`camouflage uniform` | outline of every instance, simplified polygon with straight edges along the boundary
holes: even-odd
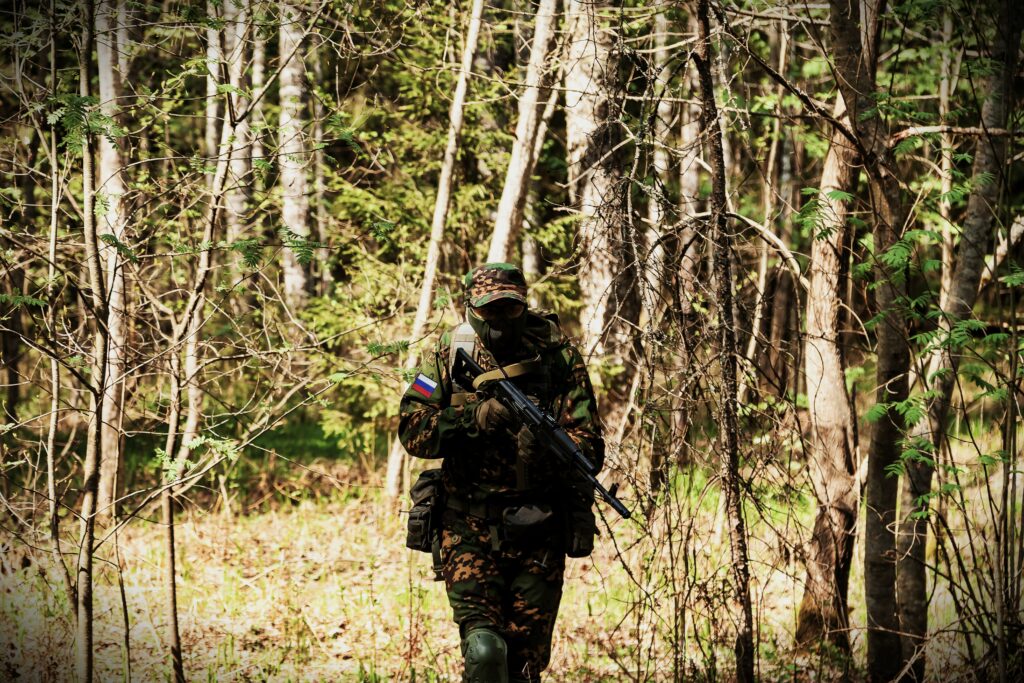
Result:
[[[508,668],[512,681],[540,681],[540,673],[548,664],[554,623],[560,601],[565,560],[565,501],[573,494],[565,470],[548,461],[532,462],[526,482],[516,477],[517,441],[511,433],[489,436],[478,431],[473,413],[479,404],[473,394],[464,405],[450,405],[454,387],[449,374],[450,332],[443,334],[433,352],[425,358],[418,372],[437,385],[429,397],[411,386],[401,401],[400,439],[410,454],[424,459],[442,458],[442,481],[450,502],[442,517],[442,572],[455,620],[463,637],[474,627],[487,627],[503,635],[508,647]],[[554,316],[529,312],[521,343],[513,358],[501,358],[504,365],[539,357],[540,369],[512,380],[528,395],[551,414],[598,467],[603,463],[603,444],[592,387],[581,355],[562,333]],[[526,539],[506,539],[500,520],[503,507],[522,502],[546,502],[555,510],[555,518]],[[467,299],[476,306],[510,294],[509,277],[518,274],[498,271],[491,264],[468,275]],[[488,371],[499,365],[478,339],[475,348],[476,361]],[[525,300],[525,282],[521,283],[522,296],[510,297]]]

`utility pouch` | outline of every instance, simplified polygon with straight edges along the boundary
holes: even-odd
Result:
[[[571,558],[580,558],[589,556],[594,548],[594,539],[598,532],[593,505],[594,501],[593,488],[576,485],[567,507],[565,519],[565,545],[566,555]]]
[[[502,513],[502,524],[505,540],[514,545],[527,545],[533,542],[543,541],[548,534],[554,513],[550,505],[542,504],[529,504],[505,508]]]
[[[440,468],[423,470],[409,492],[413,503],[407,522],[407,531],[406,546],[411,549],[423,552],[432,552],[434,543],[440,533],[440,518],[443,505],[444,494]]]

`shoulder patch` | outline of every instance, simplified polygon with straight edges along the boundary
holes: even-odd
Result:
[[[437,382],[421,373],[416,376],[410,388],[426,398],[432,397],[437,387]]]

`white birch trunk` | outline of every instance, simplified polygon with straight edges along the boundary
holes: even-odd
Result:
[[[570,185],[574,190],[576,208],[581,217],[579,232],[582,264],[579,280],[584,305],[581,314],[584,347],[589,355],[604,356],[618,344],[605,333],[610,321],[617,313],[609,308],[618,263],[617,254],[621,246],[614,233],[620,217],[616,185],[618,179],[607,156],[612,147],[609,127],[610,81],[616,77],[611,62],[612,35],[598,26],[595,4],[584,0],[569,0],[566,5],[569,42],[565,86],[566,134]]]
[[[951,221],[951,208],[949,197],[953,182],[952,174],[953,166],[953,140],[950,134],[943,132],[940,136],[941,144],[941,193],[939,201],[939,211],[941,219],[941,259],[942,265],[939,295],[939,308],[945,311],[952,282],[954,239]],[[943,13],[943,40],[946,47],[942,52],[941,63],[941,74],[939,86],[939,122],[946,123],[949,112],[949,102],[951,79],[951,60],[949,52],[952,42],[952,16],[947,8]]]
[[[556,0],[541,0],[537,12],[532,46],[526,74],[526,87],[519,99],[516,139],[513,145],[502,194],[498,207],[487,258],[488,263],[506,261],[522,225],[525,204],[531,177],[536,160],[535,152],[540,124],[543,91],[548,80],[547,65],[549,49],[555,26]]]
[[[680,262],[679,267],[679,293],[682,316],[690,316],[693,312],[693,302],[697,292],[697,276],[701,261],[700,255],[701,237],[697,235],[694,223],[696,214],[700,212],[701,148],[701,135],[699,110],[695,105],[681,104],[678,148],[680,156],[679,177],[680,193],[678,207],[684,226],[679,235]],[[697,35],[696,22],[692,14],[688,20],[687,33]],[[696,81],[691,71],[687,71],[688,90],[696,89]]]
[[[539,243],[530,233],[523,234],[522,245],[522,263],[521,267],[527,282],[535,282],[541,274],[541,251]],[[558,89],[551,88],[549,93],[547,103],[540,119],[533,155],[535,161],[539,159],[550,121],[558,99]],[[523,219],[526,225],[535,228],[539,225],[540,218],[536,214],[536,208],[538,201],[538,189],[536,185],[531,185],[526,198],[523,211]],[[540,305],[535,293],[529,293],[528,302],[530,306],[535,307]]]
[[[314,194],[315,220],[317,239],[322,244],[328,244],[329,216],[326,203],[325,155],[323,147],[324,139],[324,120],[326,116],[324,105],[319,97],[313,97],[314,134]],[[328,260],[324,258],[317,261],[316,273],[318,280],[318,292],[322,297],[330,292],[333,278]],[[321,40],[313,56],[314,77],[317,83],[324,83],[323,60],[326,43]]]
[[[433,292],[436,273],[448,210],[456,156],[463,120],[463,113],[469,75],[476,51],[483,9],[483,0],[474,0],[466,36],[459,75],[450,109],[448,135],[432,220],[430,237],[424,275],[410,339],[412,344],[416,344],[424,334],[428,317],[432,308]],[[398,438],[394,438],[389,452],[384,493],[391,501],[398,497],[405,452]],[[413,370],[418,366],[419,357],[415,347],[411,346],[405,365],[406,370]]]
[[[665,249],[662,241],[664,225],[669,216],[669,200],[665,192],[671,162],[667,147],[674,106],[670,100],[668,58],[666,43],[670,28],[667,15],[668,5],[660,4],[655,10],[653,29],[654,65],[657,72],[655,95],[658,99],[652,131],[652,166],[651,173],[654,183],[648,198],[647,225],[644,236],[644,254],[641,262],[644,285],[642,289],[643,306],[648,322],[654,321],[657,316],[656,310],[665,298],[661,293],[666,280],[665,263]]]
[[[94,391],[90,391],[91,405],[82,483],[81,532],[76,571],[76,673],[79,681],[92,682],[94,661],[93,596],[93,561],[101,444],[101,420],[105,391],[108,336],[103,321],[106,315],[105,285],[101,261],[94,208],[95,195],[92,134],[87,132],[82,140],[82,223],[92,307],[95,314],[92,353]],[[84,24],[79,59],[79,94],[83,97],[91,97],[91,55],[94,39],[94,8],[91,0],[87,0],[82,7]]]
[[[278,160],[283,222],[285,228],[296,235],[306,239],[310,234],[308,186],[307,174],[311,157],[304,144],[304,116],[305,68],[301,45],[301,11],[299,5],[286,0],[281,3],[281,15],[279,29],[279,55],[291,56],[280,71],[279,94],[280,102],[279,149]],[[307,298],[307,275],[305,266],[300,262],[292,249],[285,247],[283,257],[283,284],[286,303],[293,308],[301,308]]]
[[[121,436],[120,432],[126,345],[126,307],[124,263],[118,249],[104,243],[99,250],[108,299],[106,327],[108,335],[105,392],[101,417],[100,477],[96,510],[101,518],[106,519],[114,512],[112,505],[117,496],[116,485],[121,458]],[[96,43],[100,108],[104,114],[116,119],[121,93],[117,37],[120,33],[118,3],[114,0],[100,0],[96,10]],[[118,140],[111,141],[107,136],[97,136],[97,193],[105,199],[106,209],[97,219],[97,235],[110,234],[120,242],[125,241],[126,219],[123,204],[125,185],[122,177],[123,163]]]
[[[249,143],[250,132],[248,119],[244,119],[236,123],[231,157],[229,187],[226,197],[226,236],[229,243],[239,239],[243,232],[249,197],[248,187],[250,181],[251,163]],[[247,99],[243,94],[246,88],[245,70],[247,54],[247,40],[249,32],[249,7],[243,2],[237,5],[238,0],[227,0],[224,5],[226,49],[225,60],[228,70],[229,82],[234,91],[230,96],[235,117],[248,104]]]
[[[250,119],[251,157],[252,165],[264,161],[265,154],[263,142],[263,126],[265,122],[264,111],[265,97],[255,103]],[[265,83],[265,72],[266,42],[259,31],[253,31],[252,42],[253,48],[251,74],[252,92],[259,92]],[[256,190],[262,191],[264,184],[261,173],[255,174],[253,186]],[[249,16],[253,16],[253,5],[249,4]]]
[[[208,28],[206,32],[207,43],[206,48],[207,70],[206,86],[204,150],[208,160],[212,161],[218,154],[218,129],[219,100],[217,90],[220,79],[220,69],[221,55],[219,31],[214,28]],[[218,17],[217,4],[213,0],[207,0],[207,13],[210,18]]]

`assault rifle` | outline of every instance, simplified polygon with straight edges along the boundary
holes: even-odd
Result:
[[[595,491],[622,517],[628,519],[631,513],[616,496],[617,484],[613,485],[610,491],[602,486],[595,476],[598,469],[550,414],[536,406],[531,399],[507,377],[482,383],[478,389],[492,396],[511,411],[517,423],[529,428],[540,444],[564,466],[571,466],[594,487]],[[453,379],[465,389],[471,391],[476,389],[472,381],[485,371],[461,348],[456,351],[456,356],[452,371]]]

